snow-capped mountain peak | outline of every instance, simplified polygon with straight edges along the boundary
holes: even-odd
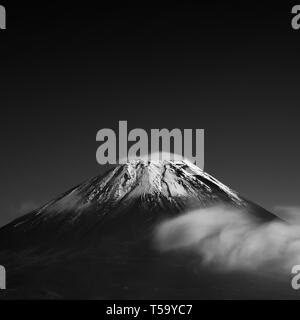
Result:
[[[0,230],[0,239],[9,239],[10,243],[14,243],[19,237],[29,242],[30,236],[45,238],[45,242],[54,237],[67,237],[75,234],[88,235],[95,231],[102,229],[113,221],[116,225],[121,225],[130,221],[133,225],[145,221],[151,225],[167,216],[173,216],[197,208],[209,207],[218,204],[223,204],[245,208],[253,212],[253,215],[264,220],[272,219],[274,215],[246,200],[235,192],[187,160],[170,160],[156,161],[134,160],[127,163],[114,167],[103,175],[91,179],[70,190],[42,207],[12,222]]]

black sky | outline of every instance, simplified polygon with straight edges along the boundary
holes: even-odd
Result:
[[[291,5],[269,3],[264,5],[224,3],[205,5],[142,6],[120,7],[115,3],[110,6],[96,6],[96,4],[66,5],[57,2],[34,4],[32,0],[20,5],[1,1],[7,10],[7,31],[0,30],[0,102],[1,112],[0,129],[2,143],[0,165],[2,174],[0,196],[0,225],[6,223],[32,205],[40,205],[75,185],[103,171],[96,161],[95,154],[98,145],[94,137],[100,128],[117,128],[118,120],[128,120],[129,128],[205,128],[205,170],[245,196],[269,209],[276,205],[300,205],[298,194],[300,186],[299,113],[300,32],[291,29]]]

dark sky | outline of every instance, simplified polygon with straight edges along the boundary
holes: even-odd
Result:
[[[225,3],[206,5],[141,6],[119,7],[117,3],[105,8],[94,4],[66,5],[54,1],[37,4],[29,1],[21,5],[1,2],[7,9],[7,31],[0,30],[0,111],[1,155],[0,226],[31,208],[44,203],[77,184],[104,171],[96,162],[95,154],[98,144],[95,139],[97,131],[103,128],[116,128],[119,120],[128,120],[129,128],[205,128],[205,170],[253,201],[270,209],[277,205],[300,205],[298,194],[300,185],[299,116],[300,32],[291,29],[291,8],[288,4],[276,5],[271,2],[267,5],[247,3],[247,5]]]

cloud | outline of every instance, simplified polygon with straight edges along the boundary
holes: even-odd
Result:
[[[290,223],[296,224],[300,224],[300,208],[295,206],[277,206],[274,208],[274,212],[281,218],[289,222]]]
[[[4,214],[0,215],[0,227],[1,227],[12,221],[17,218],[34,210],[40,207],[40,205],[36,202],[31,200],[27,200],[19,204],[13,204],[13,203],[6,205],[4,205],[4,209],[3,207],[2,212],[5,212],[5,216]]]
[[[251,214],[246,211],[224,206],[217,206],[211,208],[196,210],[165,222],[159,225],[155,233],[155,243],[158,250],[165,252],[170,251],[187,252],[191,252],[195,254],[199,257],[199,262],[203,265],[208,265],[215,268],[216,271],[256,271],[262,268],[266,268],[272,272],[290,272],[293,265],[300,264],[300,225],[293,225],[289,223],[278,220],[266,223],[259,223]],[[284,210],[289,212],[289,216],[298,216],[300,212],[294,208],[293,210]]]
[[[24,202],[19,205],[16,211],[18,215],[20,215],[28,213],[38,208],[39,206],[36,202],[29,200]]]

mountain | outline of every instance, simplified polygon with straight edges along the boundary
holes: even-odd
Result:
[[[258,219],[267,220],[274,218],[272,214],[248,201],[226,186],[188,161],[151,161],[135,160],[123,165],[117,166],[101,176],[96,177],[72,189],[40,208],[12,222],[0,230],[0,248],[15,248],[27,246],[33,247],[48,244],[61,246],[69,241],[73,242],[94,238],[102,235],[99,231],[112,225],[142,228],[153,226],[157,222],[165,218],[174,216],[190,209],[200,207],[208,207],[220,203],[240,207],[244,207],[251,211]]]
[[[136,297],[143,291],[142,296],[149,297],[159,294],[152,287],[156,286],[163,297],[172,295],[165,283],[161,289],[162,282],[169,281],[169,276],[174,273],[179,280],[176,269],[184,270],[185,262],[175,257],[163,256],[154,250],[151,242],[154,228],[160,222],[195,208],[209,207],[218,204],[223,204],[240,208],[246,208],[258,221],[265,222],[276,218],[271,213],[249,201],[188,161],[151,161],[135,160],[113,168],[101,176],[97,176],[72,189],[40,208],[12,222],[0,229],[0,263],[8,267],[11,278],[5,296],[53,298],[77,297],[84,298],[112,298]],[[186,280],[191,276],[185,273]]]

